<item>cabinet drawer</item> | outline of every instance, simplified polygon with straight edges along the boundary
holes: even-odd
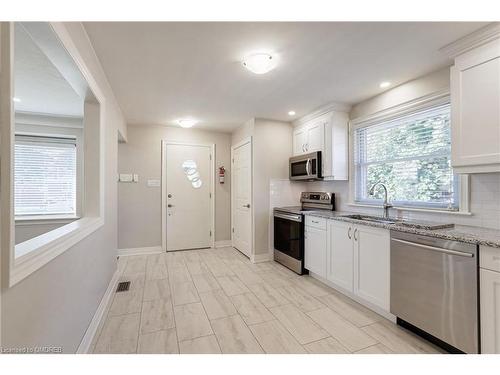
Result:
[[[319,229],[326,230],[327,220],[328,219],[323,218],[308,216],[306,216],[306,218],[305,225]]]
[[[480,258],[480,267],[486,269],[494,271],[500,272],[500,248],[496,248],[485,246],[480,246],[479,256]]]

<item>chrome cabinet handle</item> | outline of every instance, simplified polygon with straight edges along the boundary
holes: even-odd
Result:
[[[247,205],[243,205],[244,208],[250,208],[250,204],[245,204]]]
[[[173,207],[173,205],[172,204],[168,204],[167,207]]]
[[[317,221],[312,220],[311,219],[312,223],[319,224],[319,222]]]
[[[358,239],[356,235],[358,231],[357,227],[354,231],[354,240],[357,241]]]
[[[351,235],[352,227],[349,227],[348,232],[348,238],[351,239],[352,239]]]

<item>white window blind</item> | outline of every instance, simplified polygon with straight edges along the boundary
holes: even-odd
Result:
[[[14,175],[15,193],[15,216],[38,215],[76,215],[76,175],[77,165],[76,140],[67,138],[44,137],[16,135],[15,142],[15,171]]]
[[[379,203],[383,197],[383,192],[376,189],[374,197],[367,193],[374,183],[381,181],[387,186],[389,198],[394,205],[402,206],[457,210],[458,206],[458,180],[454,177],[451,166],[450,105],[446,104],[424,110],[405,116],[377,123],[356,129],[354,134],[355,162],[355,200],[359,203]]]

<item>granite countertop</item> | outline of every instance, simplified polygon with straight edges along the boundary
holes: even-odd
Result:
[[[429,225],[434,223],[419,221],[406,221],[407,224],[415,223],[422,227],[413,227],[410,225],[375,222],[362,220],[345,217],[345,215],[356,215],[361,213],[353,212],[325,211],[303,211],[302,213],[307,216],[312,216],[363,225],[416,234],[429,236],[437,238],[451,240],[482,245],[493,247],[500,248],[500,230],[490,229],[472,226],[458,225],[449,228],[429,229]]]

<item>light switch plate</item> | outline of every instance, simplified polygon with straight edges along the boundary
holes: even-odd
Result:
[[[119,181],[122,182],[131,182],[133,181],[133,177],[132,174],[119,174]]]

